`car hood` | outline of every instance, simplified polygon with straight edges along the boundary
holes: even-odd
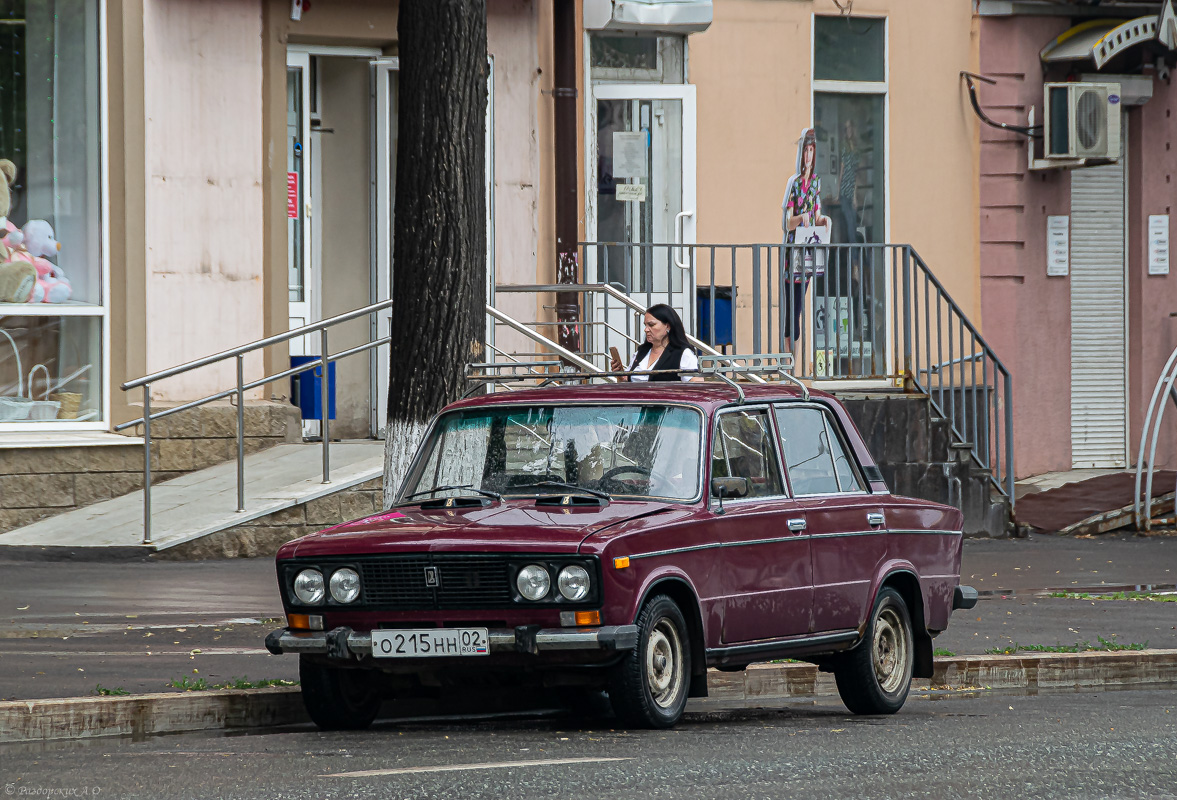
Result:
[[[326,555],[372,554],[407,552],[531,552],[564,553],[576,552],[583,540],[605,528],[682,506],[656,501],[613,501],[603,507],[569,508],[535,506],[535,500],[509,501],[483,508],[422,510],[416,507],[404,507],[341,525],[298,539],[283,546],[278,553],[278,559]]]

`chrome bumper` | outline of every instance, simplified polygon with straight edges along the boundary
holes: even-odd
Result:
[[[636,625],[623,625],[588,628],[540,628],[536,626],[520,626],[513,629],[492,629],[488,631],[489,648],[492,653],[514,652],[535,654],[541,652],[576,650],[630,650],[637,646],[638,631]],[[371,634],[356,632],[347,627],[339,627],[329,631],[294,631],[284,628],[273,632],[266,637],[265,644],[271,654],[324,654],[334,658],[349,659],[370,656],[372,652]]]

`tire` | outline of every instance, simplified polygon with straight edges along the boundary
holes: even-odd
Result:
[[[857,646],[846,654],[834,668],[835,678],[841,699],[851,712],[857,714],[894,714],[902,707],[908,695],[913,673],[914,639],[909,611],[901,595],[891,587],[884,587],[878,594],[865,636]]]
[[[300,656],[299,668],[302,698],[308,714],[317,727],[322,730],[362,730],[370,725],[380,710],[382,699],[376,685],[375,676],[365,670],[335,668],[316,663],[305,656]]]
[[[638,644],[614,670],[611,676],[609,694],[614,713],[630,726],[660,729],[673,727],[681,717],[688,699],[691,677],[691,645],[688,626],[681,610],[667,595],[657,595],[648,601],[638,616]]]

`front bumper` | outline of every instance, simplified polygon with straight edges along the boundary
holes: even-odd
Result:
[[[633,649],[637,646],[638,630],[636,624],[587,628],[541,628],[537,626],[520,626],[513,629],[492,629],[488,631],[490,653],[522,653],[537,654],[543,652],[579,650],[619,651]],[[266,636],[265,645],[271,654],[323,654],[333,658],[347,659],[370,657],[372,653],[372,642],[370,634],[356,632],[347,627],[339,627],[329,631],[277,630]]]

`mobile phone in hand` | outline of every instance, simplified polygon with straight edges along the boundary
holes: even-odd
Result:
[[[624,365],[617,347],[612,346],[609,348],[611,359],[611,367],[615,364],[620,364]]]

